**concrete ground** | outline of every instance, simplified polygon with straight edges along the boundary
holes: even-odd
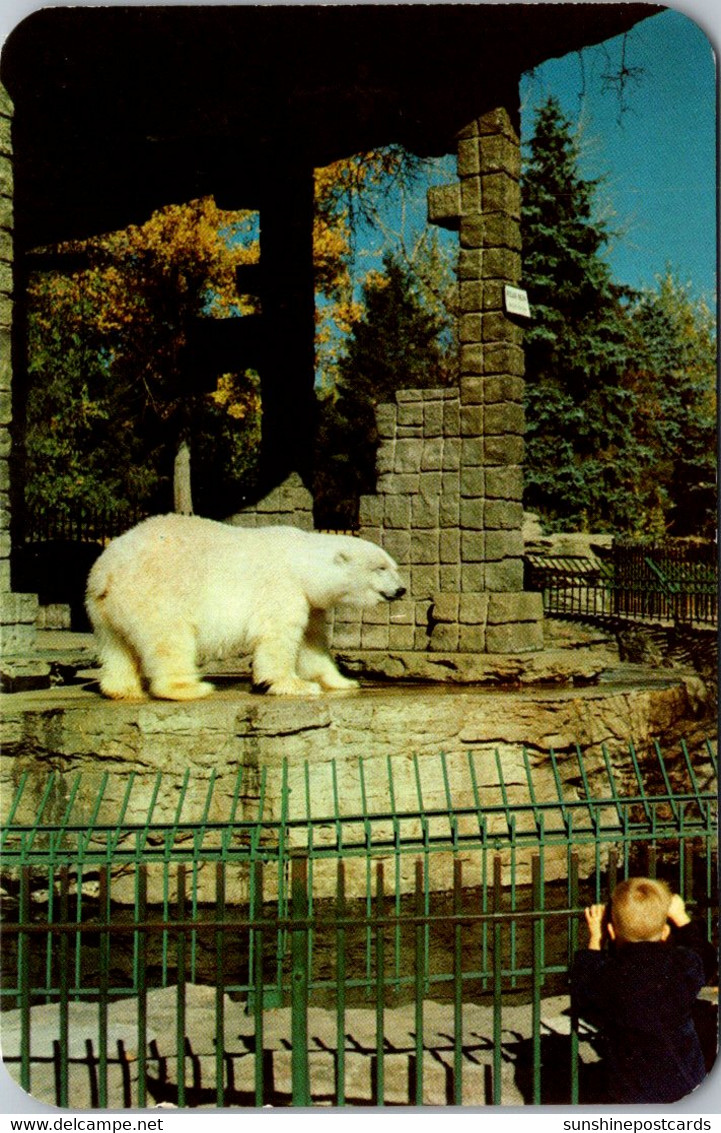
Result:
[[[215,1105],[216,1003],[213,987],[188,985],[185,1073],[188,1105]],[[148,1103],[177,1103],[176,988],[166,988],[148,993]],[[423,1019],[423,1105],[450,1106],[454,1098],[453,1004],[425,1001]],[[416,1056],[414,1004],[384,1010],[383,1066],[385,1105],[415,1105]],[[108,1012],[108,1109],[137,1106],[137,1000],[111,1002]],[[463,1105],[489,1105],[493,1097],[493,1008],[466,1003],[463,1009],[461,1073]],[[347,1103],[358,1106],[377,1104],[376,1009],[370,998],[368,1007],[349,1009],[345,1024],[345,1084]],[[225,996],[224,1057],[226,1105],[254,1105],[255,1022],[245,1005]],[[501,1069],[502,1105],[523,1105],[532,1103],[531,1006],[504,1005],[502,1014]],[[70,1106],[83,1109],[98,1104],[98,1007],[94,1004],[69,1004]],[[544,1100],[568,1100],[567,1070],[570,1054],[570,1023],[566,996],[543,1000],[541,1040],[545,1063],[542,1079]],[[263,1016],[265,1104],[282,1106],[291,1104],[291,1008],[266,1009]],[[52,1003],[31,1008],[31,1093],[39,1100],[57,1104],[59,1007]],[[309,1068],[313,1105],[332,1105],[336,1102],[337,1024],[335,1011],[310,1008],[308,1023]],[[1,1016],[4,1061],[11,1075],[19,1081],[20,1011],[8,1011]],[[591,1067],[597,1059],[587,1035],[581,1045],[583,1068]]]

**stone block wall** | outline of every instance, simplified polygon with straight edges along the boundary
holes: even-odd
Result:
[[[13,223],[12,104],[4,88],[0,84],[0,646],[4,655],[31,650],[35,640],[35,623],[37,612],[37,596],[12,592],[10,568],[10,467],[12,404],[12,339],[13,289]]]
[[[501,106],[468,125],[458,136],[457,163],[458,183],[428,190],[429,221],[459,232],[460,382],[458,393],[460,461],[459,499],[460,576],[458,594],[439,593],[432,615],[437,624],[431,632],[432,649],[458,639],[460,651],[519,652],[541,649],[543,643],[541,595],[523,593],[523,551],[524,361],[522,328],[507,316],[504,305],[505,286],[518,286],[521,280],[520,193],[521,158],[516,112]]]
[[[229,518],[227,522],[237,526],[251,527],[271,525],[290,525],[309,531],[313,531],[313,497],[304,485],[298,473],[292,473],[289,477],[255,505],[244,509]]]
[[[458,389],[397,391],[395,404],[379,405],[376,417],[381,438],[377,459],[377,495],[361,497],[359,535],[382,545],[398,561],[408,582],[409,598],[364,613],[361,619],[351,611],[336,610],[333,621],[333,643],[336,648],[447,653],[503,653],[536,650],[543,644],[541,595],[522,592],[522,539],[517,514],[520,504],[520,485],[514,471],[478,463],[477,437],[466,433],[463,401]]]

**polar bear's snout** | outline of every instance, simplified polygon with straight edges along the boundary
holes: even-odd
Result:
[[[393,559],[382,551],[382,560],[374,567],[372,588],[376,591],[377,601],[385,601],[390,602],[401,598],[406,592],[406,588],[402,583],[397,565]],[[377,554],[379,549],[373,547],[373,551]]]
[[[388,602],[401,598],[406,592],[406,588],[399,584],[395,589],[389,592],[385,590],[381,591],[383,598]]]

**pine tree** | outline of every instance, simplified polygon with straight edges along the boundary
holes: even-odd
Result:
[[[341,397],[362,392],[374,402],[386,400],[398,389],[444,385],[445,363],[439,337],[445,325],[441,318],[426,307],[416,292],[410,270],[397,258],[388,253],[383,259],[383,273],[372,272],[363,288],[365,314],[354,328],[348,342],[346,354],[340,366]]]
[[[389,253],[383,258],[383,272],[370,272],[363,287],[363,316],[354,325],[338,367],[339,379],[335,392],[321,403],[316,455],[316,520],[321,527],[353,527],[357,521],[359,495],[375,490],[375,461],[378,439],[375,422],[375,405],[392,399],[397,389],[438,387],[454,381],[455,366],[450,343],[446,341],[448,320],[439,310],[431,311],[417,290],[411,270],[400,259]]]
[[[526,335],[527,439],[526,472],[527,481],[526,506],[540,512],[550,526],[605,529],[634,527],[638,513],[637,480],[639,468],[647,457],[632,429],[637,398],[626,382],[628,324],[619,290],[613,285],[610,270],[602,254],[609,235],[604,224],[593,215],[597,182],[579,176],[578,149],[570,124],[554,97],[539,108],[522,184],[523,273],[535,318]]]

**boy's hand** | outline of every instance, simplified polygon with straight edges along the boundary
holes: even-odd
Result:
[[[674,894],[672,897],[667,916],[668,920],[677,927],[690,923],[691,918],[687,914],[684,901],[680,895]]]
[[[588,949],[592,950],[601,950],[603,940],[603,936],[605,915],[605,906],[601,904],[589,906],[585,908],[584,913],[589,933]]]

